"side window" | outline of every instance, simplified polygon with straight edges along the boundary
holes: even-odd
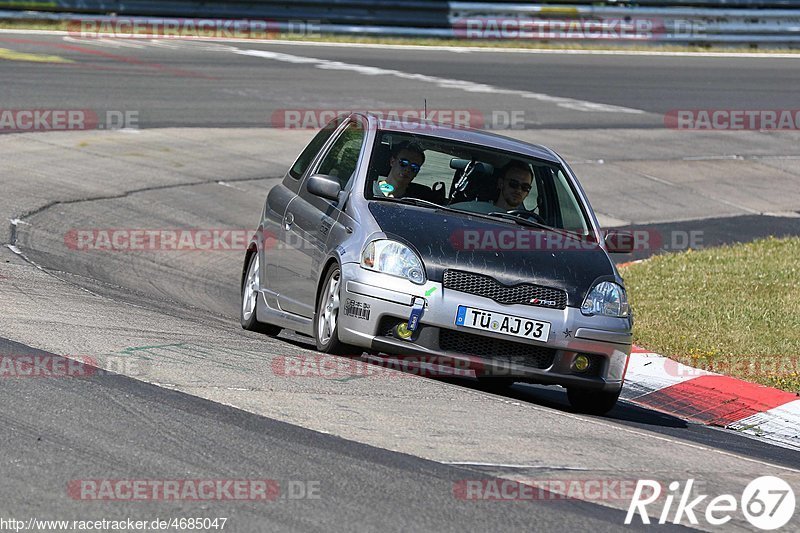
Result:
[[[353,176],[355,172],[365,135],[362,127],[357,123],[350,123],[338,138],[332,145],[320,164],[317,172],[323,174],[338,178],[344,190]]]
[[[300,179],[324,145],[341,123],[344,118],[337,118],[329,123],[320,130],[303,151],[297,159],[289,171],[289,175],[295,179]]]
[[[562,222],[563,229],[584,235],[588,234],[588,227],[583,213],[577,199],[569,186],[567,178],[560,169],[557,171],[555,182],[555,186]]]
[[[541,181],[540,177],[542,172],[542,168],[535,165],[529,165],[529,166],[533,172],[533,179],[531,185],[531,189],[528,194],[523,203],[523,205],[526,209],[534,211],[542,217],[541,209],[543,207],[539,204],[543,202],[541,196],[542,192],[539,187],[540,187]],[[546,175],[550,173],[549,169],[545,169]]]
[[[453,156],[449,154],[440,152],[433,150],[425,150],[425,161],[416,177],[414,178],[413,183],[423,185],[432,188],[436,182],[444,182],[446,186],[445,190],[447,190],[453,178],[453,170],[449,165]]]

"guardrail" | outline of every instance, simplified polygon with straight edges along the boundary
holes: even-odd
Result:
[[[467,27],[470,21],[475,21],[473,32],[476,37],[481,34],[479,21],[484,21],[485,36],[491,36],[490,26],[493,20],[495,25],[506,24],[509,28],[509,37],[513,37],[514,28],[537,28],[537,23],[545,28],[547,20],[595,22],[604,27],[619,23],[633,25],[650,22],[649,40],[684,44],[714,43],[781,44],[800,43],[800,2],[792,2],[798,9],[751,9],[684,7],[657,7],[593,5],[535,5],[464,2],[451,2],[451,27]],[[646,30],[646,24],[639,24],[640,35],[630,40],[648,40],[642,30]],[[570,29],[568,25],[555,39],[566,39]],[[502,30],[496,30],[498,34],[502,36]]]
[[[137,0],[115,1],[93,0],[0,0],[0,18],[76,20],[90,17],[112,22],[115,16],[133,20],[146,20],[150,17],[249,19],[268,19],[281,31],[290,27],[292,21],[314,21],[320,33],[362,35],[532,41],[589,41],[598,40],[641,43],[787,45],[800,45],[800,0],[636,0],[635,4],[609,1],[602,5],[586,5],[574,0],[559,0],[559,4],[533,4],[498,2],[448,2],[440,0],[397,0],[378,2],[371,0],[295,0],[290,3],[277,0],[200,1],[196,0]]]

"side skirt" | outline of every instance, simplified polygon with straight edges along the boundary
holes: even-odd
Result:
[[[277,306],[276,294],[270,292],[268,297],[264,291],[259,291],[259,303],[257,307],[257,321],[271,324],[309,336],[313,336],[313,323],[311,319],[281,310]]]

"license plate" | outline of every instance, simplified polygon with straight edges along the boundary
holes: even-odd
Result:
[[[463,306],[459,306],[455,321],[455,325],[475,329],[546,342],[549,336],[550,323],[541,321]]]

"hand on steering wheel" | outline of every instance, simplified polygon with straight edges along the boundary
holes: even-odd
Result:
[[[508,210],[507,213],[527,219],[531,219],[540,224],[545,224],[544,219],[538,214],[532,211],[525,209],[514,209],[512,210]]]

